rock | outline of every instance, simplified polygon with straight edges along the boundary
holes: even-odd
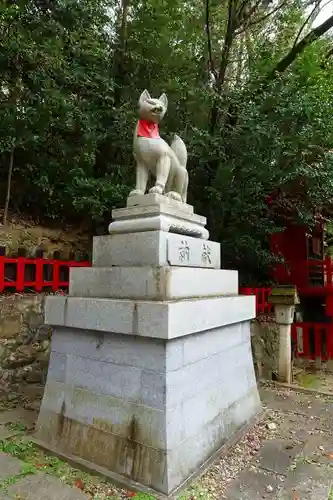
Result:
[[[22,323],[22,318],[21,314],[17,313],[18,314],[6,315],[2,317],[1,316],[0,327],[0,337],[3,338],[13,338],[19,335],[20,330]]]
[[[48,350],[50,346],[50,340],[45,340],[41,342],[41,349],[44,351]]]
[[[20,397],[22,402],[27,396],[31,402],[43,395],[43,389],[46,379],[50,353],[50,345],[52,334],[52,328],[43,325],[44,296],[35,294],[19,294],[0,298],[0,391],[6,401],[11,394],[13,398]],[[35,406],[40,406],[38,401]]]
[[[34,400],[36,401],[29,402],[24,405],[24,406],[26,409],[34,411],[39,412],[41,404],[41,401],[39,400]]]
[[[37,331],[35,336],[35,340],[38,342],[41,342],[45,340],[50,341],[52,334],[52,329],[48,326],[44,325],[40,327],[39,327]]]
[[[4,356],[5,357],[7,350],[5,345],[4,344],[0,344],[0,358],[1,360]]]
[[[36,348],[32,344],[28,345],[21,345],[16,351],[11,353],[8,358],[4,360],[3,365],[4,368],[13,368],[22,367],[30,364],[36,359],[37,355]]]
[[[266,424],[267,429],[271,430],[275,430],[277,429],[277,425],[273,422],[270,422]]]
[[[44,368],[45,372],[47,372],[50,356],[50,352],[48,351],[43,351],[45,352],[40,352],[37,357],[37,360],[42,368]]]
[[[39,383],[43,381],[44,377],[44,375],[40,365],[37,363],[29,367],[30,369],[25,378],[26,382],[29,383]]]
[[[273,487],[271,485],[267,485],[266,487],[266,491],[269,493],[272,493],[273,491]]]
[[[259,378],[263,378],[268,380],[272,380],[272,374],[277,371],[278,334],[278,329],[275,321],[271,318],[266,318],[265,322],[257,319],[251,322],[251,340],[254,363]]]

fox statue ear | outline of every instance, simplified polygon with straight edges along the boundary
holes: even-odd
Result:
[[[159,98],[159,102],[160,100],[165,108],[166,110],[168,106],[168,101],[167,97],[165,93],[163,93]]]
[[[150,95],[147,90],[144,90],[140,96],[139,100],[139,104],[140,104],[150,99],[151,99]]]

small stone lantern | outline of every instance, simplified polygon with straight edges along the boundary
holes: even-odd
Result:
[[[278,364],[278,381],[290,384],[292,381],[292,370],[291,366],[292,356],[291,325],[294,321],[295,307],[300,302],[296,287],[292,285],[288,285],[284,286],[274,286],[267,301],[274,306],[276,320],[279,330],[279,341]]]

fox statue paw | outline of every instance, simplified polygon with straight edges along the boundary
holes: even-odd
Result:
[[[137,189],[135,189],[131,191],[128,196],[130,197],[133,196],[140,195],[144,195],[144,191]]]
[[[157,185],[153,187],[149,190],[149,193],[154,194],[158,194],[162,195],[163,193],[163,187]]]
[[[182,202],[182,198],[180,194],[174,191],[170,191],[165,195],[168,197],[174,200]]]

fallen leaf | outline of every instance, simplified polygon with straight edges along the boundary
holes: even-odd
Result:
[[[42,467],[46,467],[46,464],[36,464],[36,468],[39,469],[44,468]]]
[[[328,453],[326,456],[331,459],[333,459],[333,453]]]
[[[81,479],[77,479],[75,483],[75,485],[78,489],[83,490],[84,488],[84,484],[82,480]]]
[[[128,498],[132,498],[136,496],[136,493],[134,492],[128,491],[126,494],[126,495]]]

